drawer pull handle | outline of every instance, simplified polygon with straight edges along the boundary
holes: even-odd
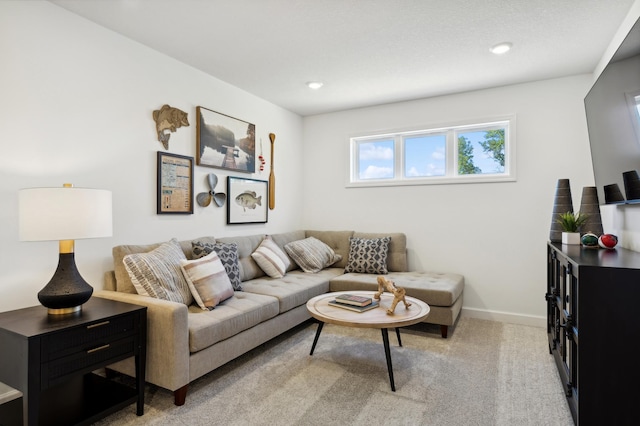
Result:
[[[93,349],[87,350],[87,354],[89,354],[102,350],[109,348],[111,346],[108,344],[101,346]]]
[[[87,326],[87,329],[90,329],[102,326],[107,325],[111,322],[107,321],[104,321],[96,324],[92,324]]]

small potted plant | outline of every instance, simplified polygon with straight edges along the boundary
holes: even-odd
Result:
[[[558,215],[557,221],[563,230],[562,235],[562,244],[572,244],[576,245],[580,244],[580,228],[588,220],[588,215],[580,213],[566,212]]]

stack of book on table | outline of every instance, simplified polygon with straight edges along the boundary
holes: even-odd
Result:
[[[337,296],[336,296],[335,300],[330,301],[327,303],[331,306],[339,307],[345,309],[351,310],[357,312],[363,312],[375,308],[379,305],[379,302],[369,297],[355,295],[349,294],[342,294]]]

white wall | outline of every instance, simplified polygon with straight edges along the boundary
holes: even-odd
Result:
[[[299,202],[301,197],[302,119],[296,115],[105,29],[47,2],[37,1],[21,2],[0,2],[0,122],[1,135],[0,189],[0,312],[38,304],[36,294],[51,277],[57,264],[58,246],[56,242],[18,242],[17,196],[19,188],[61,185],[68,181],[79,187],[93,187],[113,190],[114,233],[112,238],[76,241],[76,262],[81,273],[95,288],[102,288],[104,270],[112,269],[111,247],[118,244],[158,242],[175,237],[184,239],[207,235],[216,236],[280,232],[301,228]],[[256,143],[262,140],[268,163],[269,157],[269,132],[276,133],[275,168],[277,172],[276,209],[270,212],[267,225],[226,225],[226,208],[195,206],[193,215],[156,215],[156,152],[164,149],[156,137],[152,111],[166,103],[189,113],[190,126],[171,133],[168,152],[196,157],[196,132],[195,109],[198,105],[256,124]],[[226,170],[195,166],[195,192],[209,191],[204,181],[207,173],[215,173],[221,178],[216,191],[226,192]],[[253,175],[234,173],[239,177],[268,178],[267,171]]]
[[[544,298],[546,287],[546,243],[548,239],[557,179],[570,178],[575,207],[579,206],[583,186],[593,186],[593,179],[583,99],[592,82],[590,74],[441,97],[353,110],[304,118],[304,214],[306,227],[324,229],[354,229],[364,231],[405,232],[408,238],[409,264],[411,269],[457,272],[465,276],[464,310],[466,314],[522,323],[541,324],[546,313]],[[516,116],[517,182],[434,185],[376,188],[345,188],[348,172],[349,136],[392,129],[427,127],[513,114]]]

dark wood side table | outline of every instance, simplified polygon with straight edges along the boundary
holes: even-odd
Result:
[[[137,402],[137,415],[143,415],[146,353],[146,307],[93,297],[83,306],[81,313],[57,316],[48,315],[46,307],[38,306],[0,313],[0,380],[23,393],[23,425],[83,425],[90,424],[133,403]],[[91,372],[131,356],[135,356],[136,382],[135,389]]]

